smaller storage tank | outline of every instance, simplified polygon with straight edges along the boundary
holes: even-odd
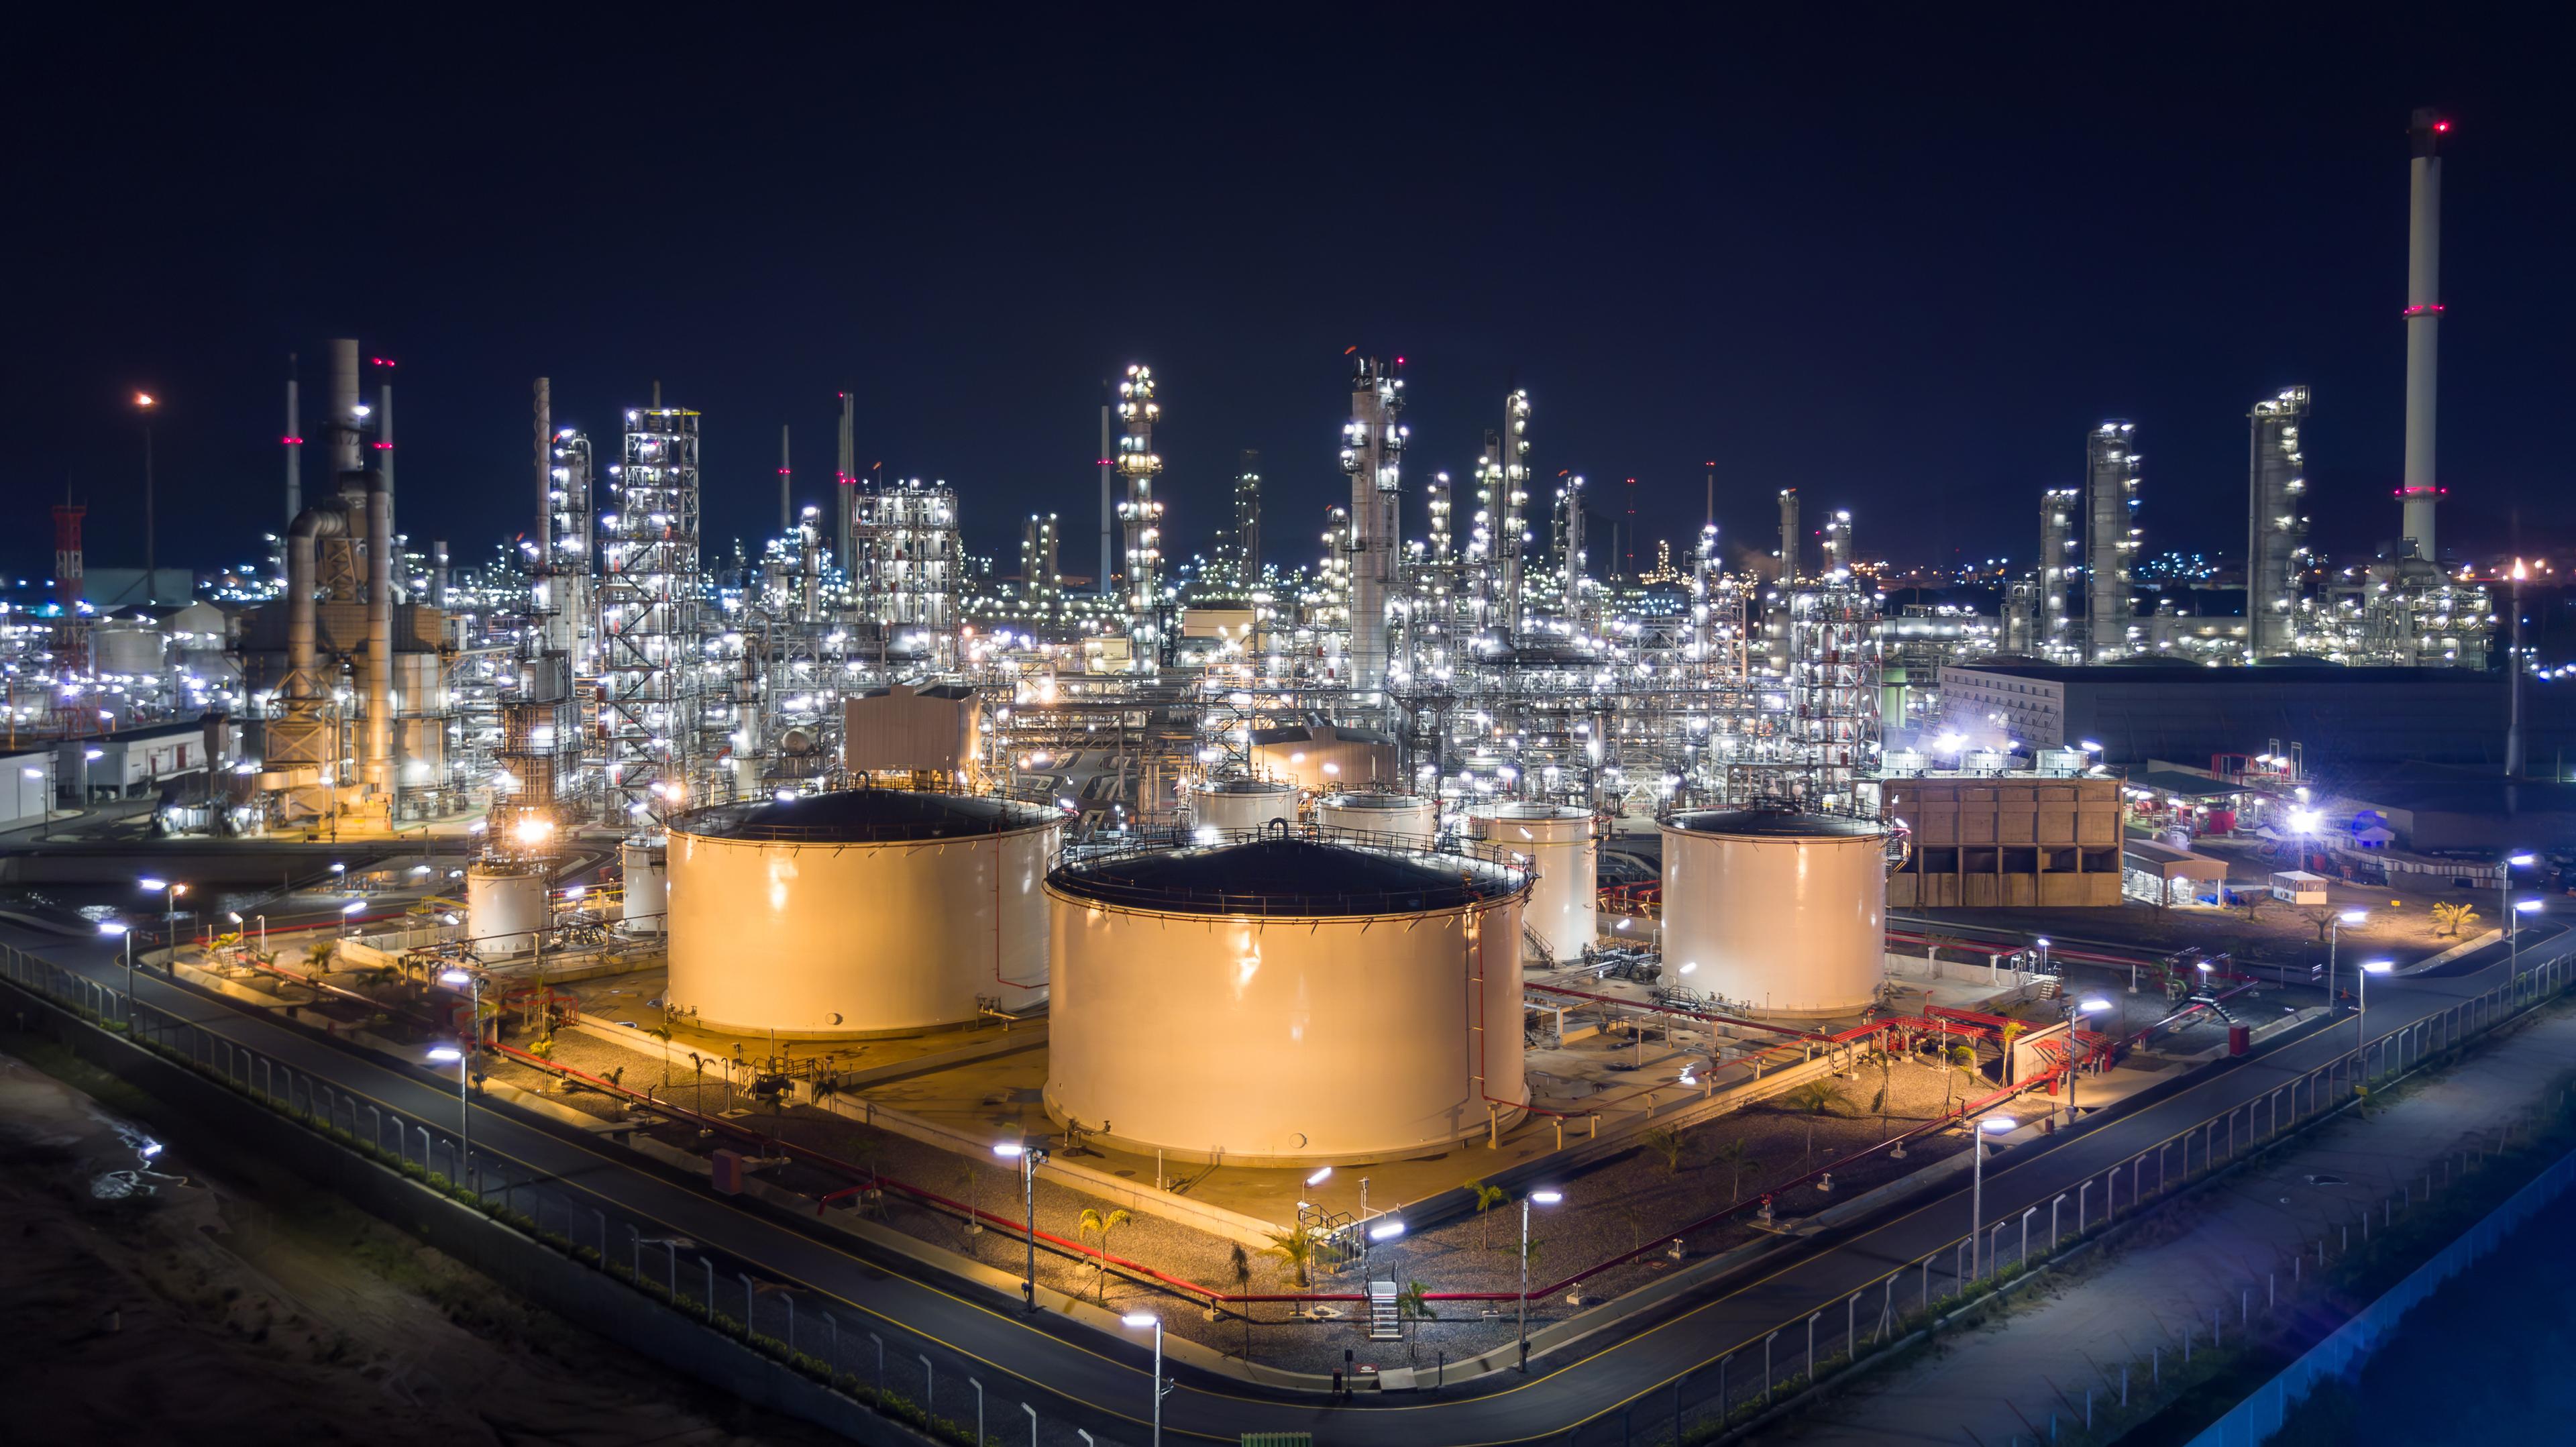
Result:
[[[1415,795],[1368,792],[1349,792],[1327,795],[1318,804],[1319,821],[1325,829],[1431,843],[1438,833],[1438,810],[1436,801]]]
[[[535,934],[546,922],[547,883],[542,865],[489,859],[472,864],[467,871],[467,937],[478,956],[493,958],[529,953],[535,946]]]
[[[1876,821],[1782,809],[1723,809],[1680,815],[1658,826],[1662,836],[1664,981],[1711,993],[1758,1014],[1799,1017],[1831,1017],[1857,1013],[1874,1002],[1884,973],[1885,831]]]
[[[1274,819],[1296,823],[1298,795],[1294,785],[1269,780],[1238,778],[1212,782],[1192,794],[1193,819],[1196,827],[1232,831],[1255,831],[1266,829]]]
[[[1517,801],[1470,810],[1470,835],[1486,845],[1530,856],[1538,875],[1525,919],[1555,961],[1572,961],[1597,943],[1598,846],[1593,815],[1581,809]]]
[[[98,674],[133,677],[157,675],[164,669],[166,640],[158,625],[147,620],[107,619],[97,623],[92,630],[95,670]]]
[[[660,840],[628,840],[620,846],[624,881],[620,931],[641,936],[664,933],[667,908],[667,844]]]

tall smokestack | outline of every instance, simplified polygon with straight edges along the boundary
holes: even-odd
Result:
[[[1103,404],[1100,413],[1100,439],[1097,453],[1101,502],[1100,517],[1100,571],[1096,590],[1101,597],[1112,596],[1115,563],[1113,529],[1114,508],[1112,470],[1111,405]]]
[[[360,382],[358,340],[344,338],[330,340],[330,434],[332,487],[335,492],[352,485],[356,475],[364,471],[361,447],[361,433],[364,415]]]
[[[373,446],[377,456],[377,469],[382,479],[389,528],[398,533],[397,503],[395,489],[395,469],[393,419],[393,395],[391,383],[380,383],[377,410],[373,420],[377,429],[377,438]]]
[[[840,392],[841,410],[837,443],[838,455],[836,478],[837,512],[837,531],[831,542],[831,551],[841,562],[845,577],[855,577],[855,560],[853,555],[854,507],[856,481],[855,468],[854,397],[850,391]]]
[[[286,521],[290,524],[302,508],[300,457],[302,443],[298,389],[295,373],[297,357],[290,353],[290,374],[286,384],[286,414],[283,440],[286,456]]]
[[[2402,534],[2418,557],[2438,562],[2436,507],[2442,491],[2436,475],[2436,410],[2438,362],[2440,217],[2441,162],[2437,148],[2452,124],[2429,107],[2413,111],[2411,137],[2408,286],[2404,315],[2407,340],[2403,474],[2399,495],[2402,502]]]
[[[787,535],[794,526],[791,491],[790,430],[788,424],[782,424],[779,473],[780,531],[782,537]]]

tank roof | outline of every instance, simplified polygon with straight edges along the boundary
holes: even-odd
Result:
[[[1875,821],[1846,816],[1775,809],[1720,809],[1673,816],[1668,827],[1685,832],[1744,837],[1879,837],[1886,831]]]
[[[1230,795],[1264,795],[1295,792],[1295,786],[1289,782],[1245,777],[1235,777],[1203,785],[1200,792]]]
[[[1418,795],[1371,792],[1348,792],[1327,795],[1322,802],[1337,808],[1392,810],[1403,809],[1416,809],[1428,806],[1431,801]]]
[[[1340,841],[1277,837],[1205,846],[1147,850],[1095,858],[1058,867],[1048,877],[1049,886],[1071,897],[1117,906],[1192,914],[1339,917],[1449,910],[1510,895],[1527,885],[1525,873],[1461,854],[1357,846]]]
[[[1589,811],[1578,808],[1527,801],[1513,801],[1491,805],[1471,807],[1473,817],[1500,820],[1546,820],[1590,817]]]
[[[1056,816],[1038,806],[997,798],[906,790],[868,788],[768,801],[710,806],[683,816],[672,824],[672,832],[733,840],[811,843],[907,842],[1001,834],[1041,826]]]

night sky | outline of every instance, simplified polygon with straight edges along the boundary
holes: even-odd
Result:
[[[1161,26],[1139,10],[1042,32],[997,9],[944,33],[819,23],[756,33],[658,7],[570,26],[457,11],[403,34],[314,19],[186,29],[159,17],[13,49],[5,477],[10,565],[47,569],[45,508],[69,486],[89,505],[92,567],[140,563],[140,439],[126,397],[157,393],[161,560],[199,568],[251,557],[281,520],[280,393],[290,351],[317,402],[323,339],[350,331],[395,360],[403,528],[473,561],[527,522],[530,378],[552,376],[558,416],[614,452],[618,409],[663,394],[704,413],[709,553],[774,525],[777,428],[796,428],[799,501],[827,500],[836,390],[858,393],[859,463],[954,483],[974,546],[1013,568],[1017,519],[1033,508],[1066,514],[1066,570],[1092,570],[1101,384],[1137,359],[1162,378],[1169,551],[1188,552],[1221,520],[1237,450],[1263,451],[1272,558],[1309,561],[1323,508],[1347,489],[1335,463],[1351,346],[1408,359],[1410,533],[1432,470],[1465,476],[1510,384],[1531,389],[1538,469],[1582,471],[1617,512],[1630,476],[1645,539],[1691,535],[1711,459],[1730,538],[1766,548],[1776,488],[1856,510],[1862,555],[1921,562],[2032,553],[2036,492],[2078,481],[2085,430],[2108,415],[2138,422],[2149,551],[2242,549],[2247,406],[2294,381],[2316,389],[2308,450],[2319,545],[2364,550],[2396,526],[2408,109],[2439,102],[2458,118],[2446,168],[2442,422],[2446,545],[2479,548],[2565,536],[2576,515],[2565,434],[2576,318],[2576,123],[2563,68],[2569,34],[2418,8],[2237,8],[2139,29],[2059,6],[1965,26],[1840,7],[1816,23],[1732,20],[1689,29],[1586,11],[1583,32],[1522,29],[1510,12],[1313,8],[1277,32]]]

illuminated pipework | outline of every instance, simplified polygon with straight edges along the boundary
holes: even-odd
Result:
[[[1822,573],[1825,578],[1850,576],[1854,559],[1852,549],[1852,518],[1849,510],[1837,510],[1827,521],[1821,532]]]
[[[1118,441],[1117,470],[1127,481],[1128,495],[1119,510],[1124,529],[1131,670],[1148,672],[1158,665],[1161,628],[1160,525],[1163,505],[1153,498],[1153,479],[1162,471],[1162,459],[1153,451],[1152,430],[1160,415],[1150,368],[1130,364],[1119,389],[1118,417],[1126,430]]]
[[[535,607],[544,620],[548,648],[568,655],[575,677],[589,677],[597,668],[599,621],[594,593],[595,506],[592,444],[585,434],[567,427],[555,433],[550,449],[548,497],[549,541],[542,572],[536,581]]]
[[[2044,647],[2062,646],[2066,641],[2066,598],[2073,568],[2071,557],[2075,549],[2074,518],[2082,499],[2081,489],[2072,488],[2047,489],[2042,495],[2040,548],[2036,573],[2040,591],[2038,642]]]
[[[2276,397],[2257,402],[2250,412],[2249,526],[2247,596],[2249,658],[2257,660],[2298,652],[2298,609],[2308,558],[2301,429],[2310,409],[2309,390],[2301,386],[2284,389]]]
[[[1248,593],[1260,586],[1262,569],[1261,510],[1261,478],[1257,468],[1259,453],[1246,448],[1241,454],[1233,489],[1233,532],[1231,542],[1231,563],[1235,588]]]
[[[1778,496],[1779,539],[1778,568],[1775,581],[1785,588],[1797,580],[1801,569],[1802,536],[1800,522],[1800,506],[1797,490],[1793,488],[1782,488]]]
[[[1530,475],[1530,423],[1532,408],[1526,389],[1511,392],[1505,403],[1505,419],[1499,458],[1502,510],[1500,563],[1503,623],[1506,636],[1517,637],[1522,628],[1522,552],[1529,540],[1526,519]]]
[[[2132,450],[2134,424],[2114,419],[2100,424],[2088,438],[2088,493],[2085,562],[2087,574],[2087,661],[2103,661],[2130,653],[2134,611],[2133,572],[2142,533],[2134,521],[2139,504],[2140,456]]]
[[[1582,598],[1587,554],[1584,477],[1568,473],[1565,485],[1559,489],[1555,503],[1555,527],[1563,614],[1577,636],[1582,635]]]
[[[622,463],[612,471],[609,486],[615,510],[600,519],[599,631],[600,719],[609,796],[627,822],[658,824],[688,802],[698,740],[702,690],[695,645],[699,637],[700,553],[699,413],[659,407],[626,411]]]
[[[1352,382],[1352,416],[1343,429],[1340,462],[1351,483],[1349,548],[1351,553],[1350,631],[1351,689],[1361,695],[1379,694],[1386,687],[1389,662],[1387,631],[1389,602],[1395,588],[1400,537],[1401,456],[1409,430],[1396,421],[1403,407],[1402,380],[1375,357],[1357,359]]]
[[[852,586],[863,616],[877,625],[881,658],[921,664],[935,672],[955,666],[958,629],[957,599],[964,562],[955,494],[946,484],[913,478],[862,491],[856,501]]]

